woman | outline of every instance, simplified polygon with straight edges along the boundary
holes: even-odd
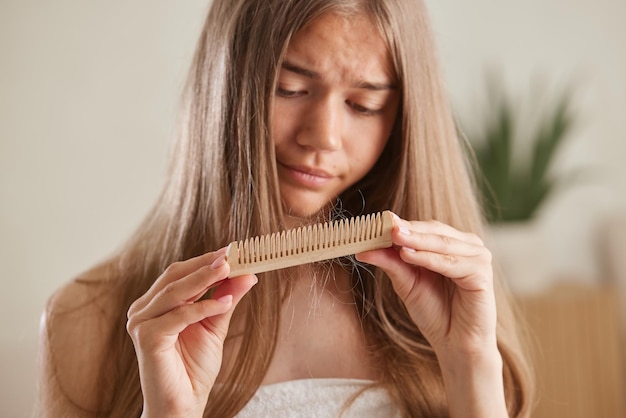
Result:
[[[51,298],[42,327],[42,409],[51,416],[282,416],[288,416],[290,408],[309,408],[310,415],[423,416],[529,416],[532,397],[531,383],[512,308],[499,281],[493,278],[490,254],[481,241],[482,219],[440,79],[424,5],[414,0],[214,0],[203,30],[187,84],[181,132],[163,193],[143,224],[118,254],[67,285]],[[312,265],[225,280],[229,271],[222,248],[231,241],[323,220],[338,214],[357,214],[392,210],[395,214],[392,248],[359,254],[356,262]],[[287,390],[289,402],[279,399]]]

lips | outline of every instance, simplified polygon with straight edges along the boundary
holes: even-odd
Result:
[[[308,187],[317,187],[322,186],[331,181],[335,177],[330,173],[321,169],[313,167],[298,165],[290,165],[278,162],[279,170],[284,172],[288,176],[289,180],[294,181],[299,184]]]

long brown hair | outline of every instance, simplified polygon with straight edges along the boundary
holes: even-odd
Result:
[[[465,231],[483,234],[483,222],[461,141],[457,136],[440,75],[425,6],[417,0],[214,0],[198,43],[183,100],[180,134],[173,151],[168,179],[153,210],[120,252],[103,266],[86,275],[98,275],[116,297],[115,320],[109,340],[110,354],[101,367],[100,383],[112,397],[102,401],[101,416],[138,416],[142,403],[135,352],[125,329],[126,312],[131,303],[147,290],[168,264],[222,247],[234,239],[277,231],[283,226],[283,213],[278,186],[269,117],[278,69],[291,37],[307,23],[326,12],[365,14],[373,21],[388,44],[402,92],[400,111],[390,139],[378,162],[368,175],[340,196],[343,210],[357,214],[389,209],[406,219],[436,219]],[[446,397],[435,353],[411,320],[383,273],[374,269],[371,275],[360,269],[354,274],[356,299],[371,353],[382,374],[378,384],[388,390],[405,416],[447,416]],[[205,416],[232,417],[242,408],[260,385],[272,359],[280,318],[280,306],[289,288],[279,287],[281,272],[262,276],[257,286],[241,302],[234,317],[244,334],[232,364],[221,371],[220,380],[227,383],[212,390]],[[517,321],[505,290],[496,278],[498,309],[498,345],[503,357],[506,398],[510,416],[528,417],[533,396],[528,361],[518,335]]]

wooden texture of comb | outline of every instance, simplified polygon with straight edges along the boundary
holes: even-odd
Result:
[[[307,226],[230,243],[226,252],[226,260],[231,268],[229,277],[234,277],[246,274],[253,274],[336,258],[370,250],[390,247],[392,244],[391,233],[393,226],[393,215],[389,210],[384,212]]]

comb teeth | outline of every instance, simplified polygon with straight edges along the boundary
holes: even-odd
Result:
[[[345,219],[297,228],[231,243],[228,247],[226,254],[226,259],[231,268],[229,277],[234,277],[245,274],[254,274],[309,263],[331,259],[370,250],[392,246],[391,235],[393,224],[391,211]]]

